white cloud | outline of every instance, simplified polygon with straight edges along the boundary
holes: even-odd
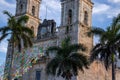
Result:
[[[116,9],[112,8],[107,12],[108,17],[107,15],[108,18],[112,18],[116,16],[120,13],[120,8],[114,8]]]
[[[105,4],[96,3],[93,9],[93,14],[100,14],[105,12],[110,9],[110,6]]]
[[[2,5],[4,5],[4,7],[11,7],[9,8],[15,7],[15,4],[11,4],[4,0],[1,0],[0,3]]]
[[[53,9],[53,11],[56,10],[54,11],[59,11],[60,7],[60,2],[55,0],[50,0],[52,1],[46,0],[45,0],[42,2],[45,6],[45,3],[48,7]]]
[[[14,3],[9,3],[5,0],[0,0],[0,12],[4,10],[7,10],[13,13],[15,12],[15,10],[16,4]]]
[[[108,0],[109,2],[114,3],[120,3],[120,0]]]
[[[111,5],[99,3],[95,3],[95,5],[93,9],[93,15],[103,16],[103,15],[107,17],[108,18],[112,18],[120,13],[120,7],[119,9],[120,5],[118,8],[118,6],[116,7]]]

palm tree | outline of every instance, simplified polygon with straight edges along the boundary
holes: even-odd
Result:
[[[107,69],[107,71],[111,64],[112,66],[112,80],[115,80],[115,66],[116,56],[117,56],[120,49],[120,23],[119,25],[120,19],[120,15],[118,15],[118,16],[114,18],[112,23],[111,26],[107,27],[105,30],[101,28],[95,27],[97,28],[93,28],[90,32],[87,33],[92,34],[98,36],[99,36],[99,43],[95,45],[91,52],[91,54],[90,58],[91,62],[92,62],[97,59],[98,59],[102,62],[103,62],[106,69]],[[119,54],[120,56],[120,53]]]
[[[88,61],[86,56],[82,54],[82,51],[84,51],[87,49],[81,44],[72,44],[71,45],[70,40],[71,42],[70,37],[68,37],[64,39],[61,44],[61,47],[57,46],[49,47],[47,50],[48,52],[55,51],[55,57],[51,59],[49,63],[47,65],[46,69],[46,73],[49,75],[57,76],[61,76],[67,80],[69,80],[73,77],[71,76],[77,76],[78,74],[78,70],[84,71],[83,67],[84,69],[84,66],[87,70],[88,68]],[[81,50],[81,52],[79,51],[77,50]]]
[[[8,19],[7,26],[2,27],[0,28],[0,32],[2,35],[0,37],[0,42],[4,39],[8,37],[9,36],[10,37],[9,41],[11,44],[12,48],[11,53],[10,68],[10,72],[8,73],[11,73],[11,69],[13,58],[14,50],[17,46],[19,52],[21,52],[22,45],[24,48],[31,47],[32,45],[33,31],[24,25],[22,24],[25,23],[28,21],[28,17],[26,16],[22,16],[16,19],[12,14],[7,11],[4,11],[4,15],[5,13],[8,17]],[[9,77],[8,80],[11,80],[11,76],[12,75],[8,74]]]

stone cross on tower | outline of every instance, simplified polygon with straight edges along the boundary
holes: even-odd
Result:
[[[28,21],[26,25],[25,23],[26,26],[30,28],[34,31],[34,35],[37,36],[37,32],[40,21],[39,16],[39,12],[41,0],[16,0],[17,4],[16,2],[16,16],[15,14],[16,18],[21,16],[26,15],[29,17],[29,21]]]

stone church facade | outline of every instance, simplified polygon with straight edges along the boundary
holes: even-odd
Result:
[[[40,21],[39,16],[39,10],[42,0],[16,0],[16,19],[21,16],[25,15],[29,16],[29,20],[25,25],[33,30],[34,32],[35,37],[34,42],[35,50],[38,49],[39,51],[35,53],[43,53],[41,57],[40,56],[37,63],[32,62],[32,67],[29,67],[23,74],[22,72],[22,77],[16,79],[16,76],[12,74],[16,74],[18,73],[14,70],[13,69],[15,68],[14,65],[18,65],[19,63],[14,59],[12,67],[12,71],[11,75],[12,75],[12,80],[64,80],[63,78],[59,77],[47,76],[45,72],[45,67],[50,57],[51,58],[55,55],[50,54],[49,57],[49,58],[45,58],[46,54],[45,53],[46,48],[50,47],[51,46],[58,46],[60,45],[62,40],[66,37],[69,36],[71,37],[71,41],[73,44],[76,43],[80,43],[84,44],[87,48],[87,50],[85,53],[85,55],[89,56],[90,51],[93,46],[93,38],[91,37],[87,37],[86,32],[91,28],[92,22],[92,14],[93,2],[92,4],[91,0],[61,0],[61,25],[58,27],[56,27],[56,23],[54,20],[50,20],[44,19],[44,21],[42,22]],[[102,64],[98,63],[95,62],[93,65],[91,65],[89,70],[85,70],[85,72],[83,73],[79,72],[79,75],[75,77],[72,78],[72,80],[111,80],[111,75],[106,72]],[[9,57],[8,57],[10,53],[10,45],[8,45],[8,49],[6,61],[6,64],[9,63]],[[9,72],[6,67],[5,73]],[[42,49],[42,51],[39,50],[40,49]],[[33,54],[35,54],[34,51]],[[29,49],[28,52],[29,54]],[[37,55],[38,57],[38,54]],[[15,58],[15,55],[14,56]]]

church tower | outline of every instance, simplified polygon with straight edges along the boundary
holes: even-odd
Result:
[[[39,16],[39,12],[41,0],[16,0],[16,16],[15,14],[16,18],[21,16],[26,15],[29,17],[29,22],[28,20],[27,24],[24,24],[28,27],[31,28],[34,32],[35,38],[37,35],[37,31],[40,21]]]
[[[16,14],[15,15],[16,19],[20,17],[21,16],[25,15],[29,17],[29,19],[27,23],[25,25],[33,30],[34,32],[35,38],[37,36],[37,32],[39,24],[40,24],[39,13],[40,6],[41,0],[16,0]],[[11,55],[12,57],[11,48],[12,50],[11,45],[11,43],[9,42],[7,50],[6,62],[5,67],[4,74],[4,78],[7,78],[11,80],[12,76],[11,78],[12,71],[10,74],[11,66],[13,64],[10,64],[10,60],[12,59]]]
[[[91,0],[61,0],[61,7],[62,5],[61,9],[62,13],[61,11],[61,27],[68,27],[66,28],[67,30],[67,34],[71,36],[72,38],[72,43],[81,43],[85,45],[88,49],[87,53],[89,53],[90,49],[92,48],[93,42],[93,38],[87,37],[86,31],[87,33],[90,28],[91,28],[92,24],[92,14],[93,2],[92,4]]]

